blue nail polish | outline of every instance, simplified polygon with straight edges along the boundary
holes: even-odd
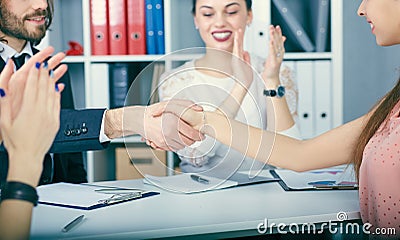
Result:
[[[56,82],[55,87],[56,92],[59,92],[59,88],[57,83]]]
[[[44,69],[47,69],[48,67],[48,61],[45,61],[44,64]]]
[[[0,88],[0,97],[5,97],[6,94],[5,93],[4,89]]]
[[[39,68],[40,70],[41,64],[40,62],[36,62],[35,66],[38,70]]]
[[[54,78],[54,71],[52,70],[50,70],[50,77],[53,78]]]

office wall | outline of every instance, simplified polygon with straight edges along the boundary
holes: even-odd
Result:
[[[376,46],[375,37],[371,32],[370,26],[366,23],[365,19],[357,15],[357,9],[362,0],[343,0],[344,6],[344,31],[343,35],[344,43],[344,111],[344,122],[350,121],[366,113],[374,104],[382,96],[393,87],[400,75],[399,71],[400,63],[400,46],[386,47]]]

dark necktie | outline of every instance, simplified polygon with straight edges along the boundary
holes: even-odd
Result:
[[[30,54],[24,53],[18,57],[13,56],[12,58],[16,67],[16,71],[17,70],[25,63],[25,60],[26,56],[30,56],[28,55]]]

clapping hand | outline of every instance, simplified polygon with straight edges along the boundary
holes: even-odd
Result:
[[[250,56],[248,52],[243,50],[244,33],[242,29],[238,29],[235,33],[234,37],[234,41],[232,62],[232,66],[233,76],[237,82],[238,81],[241,84],[247,89],[249,88],[253,80],[253,73],[251,65]]]
[[[275,80],[279,79],[280,67],[283,61],[285,51],[284,44],[286,37],[282,35],[281,27],[277,26],[275,27],[271,25],[269,30],[270,30],[269,53],[264,65],[264,70],[262,74],[264,81]]]

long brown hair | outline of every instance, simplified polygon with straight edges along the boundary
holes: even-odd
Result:
[[[358,180],[359,177],[360,167],[362,162],[363,154],[365,147],[371,138],[376,132],[380,126],[383,122],[388,120],[390,112],[396,104],[400,99],[400,78],[394,88],[381,99],[377,104],[376,109],[373,113],[359,137],[359,140],[357,144],[355,149],[353,162],[355,171]]]

